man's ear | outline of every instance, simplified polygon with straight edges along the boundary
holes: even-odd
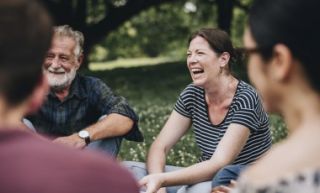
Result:
[[[80,67],[83,61],[84,57],[83,53],[81,54],[80,55],[77,59],[77,63],[76,67],[77,71]]]
[[[290,71],[291,71],[293,67],[293,63],[294,57],[293,59],[292,54],[288,47],[283,44],[278,44],[274,46],[274,58],[271,64],[272,75],[275,80],[284,81],[290,76]]]
[[[37,111],[42,105],[45,99],[46,98],[49,91],[49,88],[48,81],[45,75],[41,75],[41,77],[37,85],[34,90],[29,99],[28,112],[28,113],[32,113]]]

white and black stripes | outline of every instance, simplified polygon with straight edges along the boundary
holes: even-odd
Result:
[[[248,164],[254,161],[270,148],[272,142],[271,139],[271,134],[269,128],[268,117],[263,108],[259,97],[255,90],[248,84],[242,81],[240,81],[231,105],[227,114],[223,121],[217,125],[213,125],[210,121],[206,103],[205,100],[204,89],[197,87],[192,84],[188,85],[186,89],[181,94],[175,106],[175,110],[182,115],[188,117],[192,120],[196,141],[202,152],[201,161],[210,159],[222,137],[231,123],[235,123],[243,125],[249,128],[251,133],[246,144],[233,164]]]

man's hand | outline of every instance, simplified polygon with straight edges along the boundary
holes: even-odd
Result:
[[[159,173],[157,174],[151,174],[142,178],[139,182],[139,186],[143,188],[144,186],[146,189],[146,190],[141,192],[150,193],[158,193],[160,190],[160,193],[164,193],[166,192],[164,188],[162,189],[160,189],[162,186],[164,180],[163,177],[163,173]]]
[[[79,137],[77,133],[73,134],[69,136],[63,137],[59,137],[52,141],[55,143],[65,144],[65,145],[77,148],[80,149],[82,149],[87,146],[86,145],[85,140]]]

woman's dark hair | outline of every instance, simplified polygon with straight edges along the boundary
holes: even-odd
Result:
[[[320,92],[320,76],[318,75],[320,71],[319,59],[320,33],[320,16],[318,13],[320,6],[320,0],[255,0],[249,13],[249,28],[263,58],[267,59],[271,58],[273,47],[276,44],[281,43],[287,46],[297,60],[301,62],[303,68],[312,86]]]
[[[188,41],[189,45],[191,41],[198,36],[199,36],[205,39],[209,44],[212,50],[219,55],[223,53],[224,52],[228,52],[230,55],[230,60],[228,65],[228,69],[231,73],[231,68],[234,64],[238,62],[241,55],[237,50],[235,50],[233,46],[230,38],[228,34],[224,31],[219,29],[213,28],[201,28],[201,29],[193,33],[190,37]]]

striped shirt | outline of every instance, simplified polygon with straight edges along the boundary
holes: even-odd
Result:
[[[202,154],[199,161],[209,160],[212,156],[230,124],[233,123],[240,124],[246,127],[250,130],[250,134],[245,146],[243,148],[238,156],[234,161],[233,164],[248,164],[254,161],[270,148],[272,142],[269,124],[268,117],[262,106],[260,99],[253,87],[243,81],[239,81],[236,92],[228,111],[223,121],[219,124],[215,125],[210,122],[207,104],[205,100],[205,93],[204,89],[193,85],[193,84],[188,85],[180,95],[174,109],[180,114],[189,118],[192,120],[196,141],[196,142],[200,149]]]

